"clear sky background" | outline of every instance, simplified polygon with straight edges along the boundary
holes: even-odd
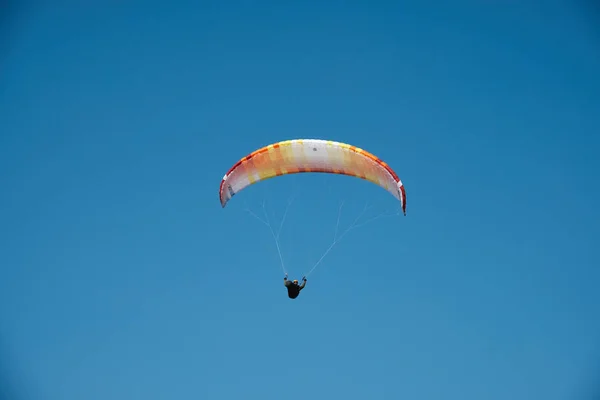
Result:
[[[0,88],[0,354],[3,397],[15,399],[77,400],[166,399],[299,399],[548,400],[590,398],[600,369],[599,211],[600,31],[591,9],[576,3],[474,1],[403,4],[399,2],[245,1],[178,3],[147,1],[125,6],[73,5],[17,6],[3,10]],[[368,217],[399,209],[397,201],[385,191],[363,180],[319,174],[285,177],[251,186],[222,209],[218,199],[219,181],[234,162],[260,146],[290,138],[324,138],[351,143],[379,155],[394,168],[407,187],[407,215],[380,218],[347,233],[309,277],[307,287],[296,301],[288,299],[282,283],[283,272],[271,232],[245,209],[264,219],[263,206],[275,228],[292,198],[280,237],[285,266],[293,279],[309,270],[332,242],[341,200],[341,230],[369,203]]]

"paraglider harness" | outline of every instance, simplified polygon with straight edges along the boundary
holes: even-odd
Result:
[[[307,281],[306,277],[302,277],[302,283],[303,284],[299,285],[297,279],[292,282],[287,279],[287,273],[284,278],[284,285],[287,289],[289,298],[293,299],[297,298],[300,292],[305,286]]]

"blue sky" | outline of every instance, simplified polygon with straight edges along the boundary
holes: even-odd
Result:
[[[599,33],[587,9],[551,1],[543,7],[520,2],[472,2],[397,4],[385,2],[183,2],[169,8],[165,2],[146,1],[117,8],[94,6],[17,6],[6,16],[8,39],[3,46],[0,107],[0,244],[0,346],[2,379],[14,398],[33,399],[301,399],[572,399],[589,394],[600,368],[598,171],[600,86]],[[386,191],[361,180],[338,176],[300,175],[270,180],[247,189],[222,209],[217,198],[220,178],[235,161],[256,148],[279,140],[310,137],[346,141],[379,155],[395,169],[407,187],[407,216],[384,217],[351,231],[310,275],[306,289],[294,302],[286,297],[279,258],[269,230],[246,211],[247,207],[261,217],[264,208],[275,226],[292,198],[281,234],[282,255],[291,277],[301,277],[331,244],[340,202],[344,201],[341,227],[348,226],[368,202],[370,216],[399,207]]]

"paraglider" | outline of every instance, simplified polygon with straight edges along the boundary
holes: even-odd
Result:
[[[284,277],[284,285],[287,289],[289,299],[293,299],[297,298],[300,293],[300,292],[306,285],[307,280],[306,277],[303,277],[302,280],[303,281],[301,285],[298,284],[298,280],[293,280],[291,283],[287,278],[287,272]]]
[[[287,174],[314,172],[348,175],[367,180],[385,189],[400,201],[403,212],[406,216],[406,195],[404,186],[396,173],[383,161],[369,152],[352,145],[332,141],[316,139],[296,139],[274,143],[256,150],[240,160],[226,173],[221,182],[219,192],[220,201],[223,209],[231,198],[248,186],[260,181]]]
[[[315,139],[294,139],[277,142],[258,149],[244,157],[234,164],[222,178],[219,189],[219,197],[222,208],[225,208],[229,201],[247,187],[261,181],[282,175],[301,173],[325,173],[346,175],[355,177],[369,181],[386,190],[399,201],[402,212],[406,217],[406,194],[404,186],[398,176],[389,165],[374,155],[358,147],[348,144],[329,140]],[[304,275],[301,285],[297,280],[290,282],[287,278],[287,273],[284,266],[278,239],[280,235],[275,233],[269,222],[260,220],[269,227],[275,241],[281,262],[281,266],[285,274],[284,284],[288,291],[288,298],[296,299],[306,284],[306,277],[314,270],[333,247],[348,231],[354,228],[354,224],[338,237],[337,232],[338,228],[336,224],[336,235],[333,242],[309,272]],[[338,226],[340,216],[338,212]]]

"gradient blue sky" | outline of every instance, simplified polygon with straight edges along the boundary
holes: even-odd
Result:
[[[600,122],[600,37],[588,10],[555,1],[541,7],[519,2],[424,2],[414,6],[389,2],[247,1],[177,3],[146,1],[119,8],[80,5],[15,7],[4,18],[7,37],[1,54],[0,143],[0,269],[0,330],[3,387],[10,385],[13,398],[53,399],[296,399],[551,400],[580,398],[591,390],[600,363],[598,161]],[[217,198],[220,179],[233,163],[252,150],[275,141],[303,136],[345,141],[374,152],[395,168],[408,189],[407,217],[380,218],[349,233],[310,276],[306,290],[293,302],[286,297],[278,255],[270,231],[244,209],[260,214],[262,201],[274,224],[278,223],[289,199],[294,197],[281,234],[282,255],[292,277],[299,277],[314,264],[332,241],[339,203],[345,200],[341,221],[346,227],[368,201],[371,215],[398,207],[393,197],[370,183],[345,177],[306,175],[275,179],[250,187],[222,209]]]

